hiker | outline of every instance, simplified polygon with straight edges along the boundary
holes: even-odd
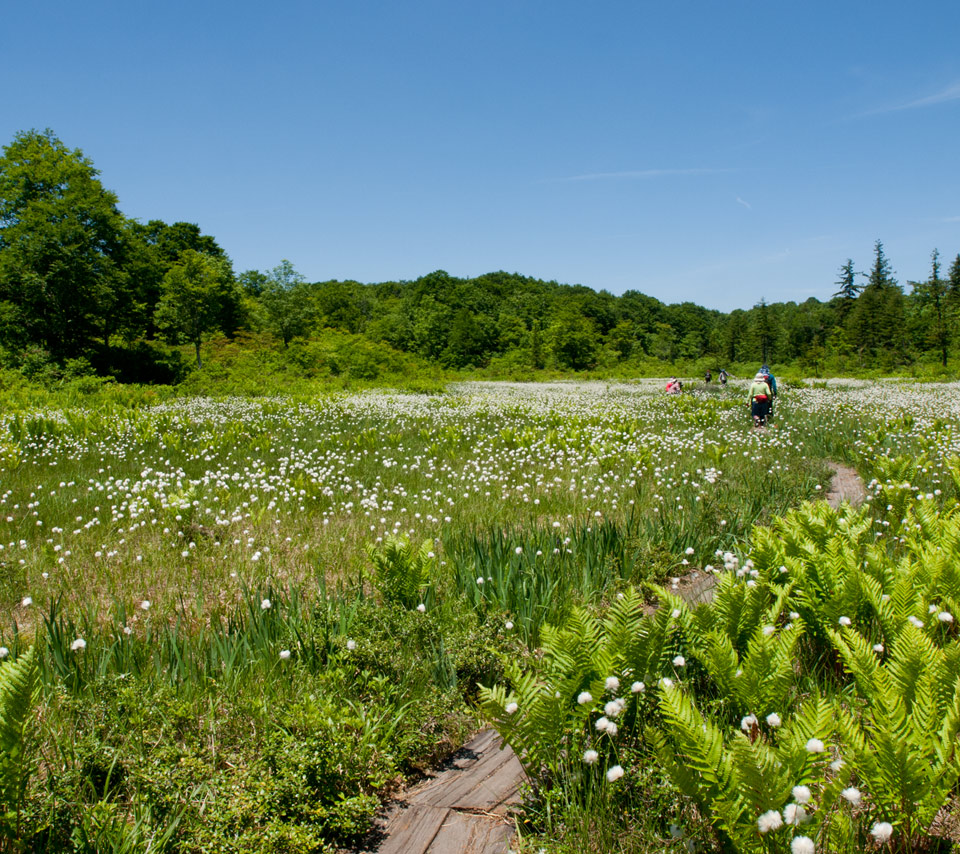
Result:
[[[770,387],[767,383],[764,374],[758,373],[751,384],[748,397],[751,405],[751,412],[755,429],[765,426],[769,410],[769,405],[772,395]]]
[[[724,387],[726,386],[728,378],[728,374],[725,369],[720,369],[718,376],[721,386]]]
[[[705,384],[710,384],[712,380],[712,374],[710,369],[707,369],[705,373]]]
[[[767,384],[770,388],[771,394],[768,404],[768,410],[767,417],[772,419],[773,413],[773,408],[774,400],[778,394],[776,378],[770,370],[768,365],[764,364],[761,367],[760,372],[764,377]]]
[[[682,384],[676,377],[672,377],[666,385],[666,390],[668,394],[679,394],[682,390]]]

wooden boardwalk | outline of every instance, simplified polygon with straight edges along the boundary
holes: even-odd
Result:
[[[856,507],[862,504],[866,497],[866,490],[863,482],[856,470],[848,466],[834,462],[828,462],[834,473],[829,490],[825,497],[826,502],[836,508],[844,501]]]
[[[514,832],[510,809],[519,802],[518,789],[524,778],[522,766],[510,747],[501,749],[501,738],[492,730],[483,731],[457,753],[440,774],[408,791],[395,805],[379,829],[383,841],[373,850],[380,854],[506,854]]]

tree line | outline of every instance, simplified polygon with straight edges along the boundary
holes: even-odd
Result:
[[[209,335],[252,335],[302,359],[311,357],[303,344],[332,329],[372,347],[408,353],[450,369],[501,368],[506,371],[549,368],[576,371],[650,362],[706,364],[715,368],[760,360],[824,371],[892,369],[918,361],[947,365],[960,341],[960,254],[945,265],[934,249],[927,278],[900,286],[879,240],[869,270],[860,273],[850,258],[840,268],[833,298],[771,304],[762,299],[751,308],[724,313],[690,303],[667,304],[632,289],[621,295],[503,272],[462,279],[438,270],[415,280],[364,284],[353,281],[308,282],[287,259],[270,270],[235,272],[226,251],[194,223],[132,220],[120,213],[116,195],[104,187],[91,160],[78,149],[70,150],[51,130],[19,132],[0,157],[0,360],[8,367],[23,367],[39,361],[75,370],[87,368],[124,379],[166,380],[176,371],[182,345],[189,346],[198,365],[202,362],[202,343]]]

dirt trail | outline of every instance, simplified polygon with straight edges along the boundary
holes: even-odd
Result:
[[[436,776],[408,791],[393,807],[379,829],[382,842],[373,850],[380,854],[505,854],[515,831],[509,809],[519,802],[518,787],[525,777],[519,761],[510,747],[501,748],[501,738],[488,728],[480,733],[454,756]]]

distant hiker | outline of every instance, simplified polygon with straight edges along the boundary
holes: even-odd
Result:
[[[707,369],[705,373],[705,382],[706,384],[710,384],[712,380],[712,374],[710,369]]]
[[[725,369],[720,369],[718,376],[721,386],[725,387],[728,379],[728,375]]]
[[[679,394],[682,390],[682,384],[676,377],[672,377],[666,385],[666,390],[668,394]]]
[[[764,377],[766,382],[770,388],[771,392],[768,408],[768,417],[772,417],[774,400],[778,394],[776,378],[769,369],[768,365],[765,364],[761,366],[760,372]]]
[[[748,398],[751,405],[751,412],[755,429],[764,426],[768,415],[770,402],[772,395],[770,387],[767,383],[764,374],[759,373],[755,376],[750,388]]]

